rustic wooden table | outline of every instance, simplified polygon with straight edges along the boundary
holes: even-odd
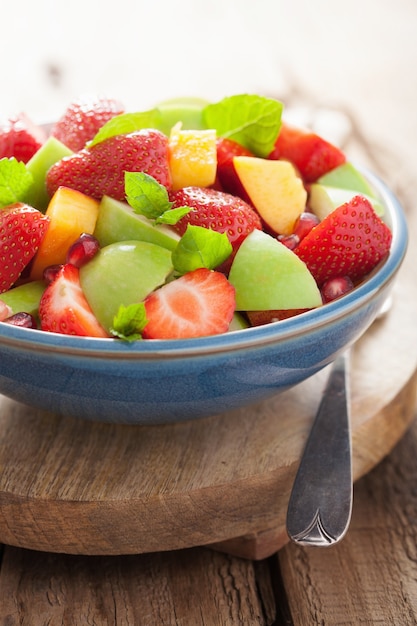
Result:
[[[379,459],[378,436],[372,440],[373,450],[360,449],[364,459],[364,475],[355,482],[353,519],[348,534],[339,545],[327,549],[303,548],[288,543],[267,557],[253,559],[199,546],[141,554],[83,555],[18,547],[19,540],[3,546],[0,573],[0,623],[9,626],[20,624],[29,626],[58,625],[182,625],[279,625],[392,624],[405,626],[417,623],[417,492],[416,485],[417,430],[415,397],[417,369],[416,341],[417,303],[414,296],[405,308],[412,340],[408,348],[400,343],[396,358],[383,364],[386,368],[400,368],[402,355],[407,354],[407,369],[404,390],[387,402],[381,443],[385,444],[391,414],[396,435],[393,442],[394,447],[384,459]],[[394,178],[387,156],[373,160],[372,146],[365,146],[358,141],[348,146],[392,184],[403,202],[410,220],[413,240],[417,235],[408,176]],[[3,507],[0,522],[2,537],[16,538],[16,525],[21,537],[41,537],[44,529],[37,525],[36,516],[13,519],[13,509]],[[4,466],[4,450],[0,455],[1,469],[0,498],[19,512],[19,496],[8,503],[6,493],[15,478],[9,466]],[[33,494],[32,510],[36,510],[38,489],[42,488],[47,478],[36,467],[37,477],[26,476],[29,508]],[[383,400],[387,390],[372,379],[373,398]],[[71,518],[73,536],[77,537],[77,519]],[[51,518],[50,526],[63,521]],[[81,525],[81,511],[79,533],[88,532]],[[406,298],[407,294],[400,293],[397,298]],[[28,429],[33,428],[33,422],[28,422]]]

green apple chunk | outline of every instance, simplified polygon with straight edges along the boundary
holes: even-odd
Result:
[[[355,190],[346,189],[327,186],[321,184],[315,183],[310,186],[309,201],[309,207],[317,216],[321,221],[332,211],[343,204],[350,201],[358,192],[362,196],[368,199],[377,214],[381,216],[384,214],[384,207],[377,199]]]
[[[141,241],[146,241],[168,249],[169,250],[174,250],[180,238],[170,226],[162,224],[156,225],[144,216],[134,212],[132,208],[126,203],[118,201],[105,195],[100,202],[98,217],[95,228],[94,235],[99,241],[102,247],[118,241],[134,240]]]
[[[122,303],[125,306],[140,302],[152,291],[164,283],[166,279],[173,270],[170,251],[152,243],[140,241],[126,241],[113,243],[101,249],[95,257],[80,269],[80,283],[86,298],[94,314],[103,327],[109,330],[113,324],[113,319]]]
[[[25,198],[25,202],[43,212],[46,210],[50,199],[47,192],[45,182],[47,172],[51,166],[62,158],[71,155],[73,152],[66,146],[54,137],[49,137],[37,152],[33,156],[26,165],[27,170],[31,172],[33,176],[33,183]]]
[[[1,294],[0,299],[11,308],[13,314],[23,312],[28,313],[36,317],[38,313],[39,303],[45,287],[44,281],[32,281],[13,288]]]
[[[367,196],[375,197],[374,191],[363,175],[355,168],[353,164],[349,162],[346,162],[333,169],[318,179],[317,183],[327,186],[343,189],[348,189],[356,191],[357,193],[364,194]]]
[[[236,307],[237,311],[304,309],[316,308],[322,304],[320,292],[312,275],[304,263],[289,249],[273,237],[259,230],[254,230],[242,243],[234,259],[229,275],[229,281],[236,289]]]
[[[157,106],[160,116],[160,130],[169,136],[171,130],[178,122],[182,122],[182,129],[189,130],[200,130],[206,128],[203,118],[203,110],[208,102],[199,98],[186,97],[182,98],[177,98],[164,101]]]
[[[228,332],[230,332],[247,328],[250,326],[248,321],[244,318],[242,314],[235,312],[233,316],[232,320],[229,326]]]

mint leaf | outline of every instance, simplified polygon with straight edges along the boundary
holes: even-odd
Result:
[[[128,202],[135,212],[144,215],[149,219],[158,219],[162,214],[171,209],[172,204],[169,200],[167,189],[151,176],[143,172],[125,172],[125,189],[126,197]]]
[[[204,267],[208,269],[214,269],[229,257],[232,251],[232,246],[226,234],[217,232],[200,226],[195,226],[189,224],[186,231],[178,243],[172,254],[172,260],[174,268],[180,275],[199,268]]]
[[[110,137],[123,134],[128,134],[142,129],[149,128],[158,129],[161,123],[161,112],[156,108],[144,112],[128,113],[123,113],[112,118],[101,128],[89,144],[89,147],[101,142]]]
[[[23,201],[27,192],[33,183],[33,177],[32,173],[28,171],[24,163],[17,160],[15,157],[0,159],[0,208],[18,202]]]
[[[273,148],[281,126],[281,119],[283,104],[277,100],[256,95],[243,94],[227,97],[216,103],[207,105],[203,112],[204,122],[208,128],[215,128],[219,135],[236,141],[251,151],[257,156],[265,158],[269,155]]]
[[[167,210],[156,219],[156,224],[162,224],[175,225],[182,217],[190,212],[193,208],[186,206],[181,206],[183,207],[178,207],[174,209]]]
[[[121,305],[113,319],[113,325],[109,332],[116,337],[130,342],[142,339],[142,332],[147,323],[146,312],[143,301],[142,303],[131,304],[127,306]]]

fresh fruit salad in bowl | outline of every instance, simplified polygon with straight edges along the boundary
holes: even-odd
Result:
[[[74,101],[54,124],[39,127],[23,113],[0,126],[0,393],[39,408],[89,419],[138,424],[155,424],[206,416],[248,405],[291,387],[323,368],[360,336],[372,322],[388,294],[407,248],[407,228],[400,204],[381,180],[350,162],[342,150],[311,131],[286,124],[281,101],[252,94],[240,94],[212,103],[194,97],[165,101],[146,111],[129,112],[115,99],[100,97]]]

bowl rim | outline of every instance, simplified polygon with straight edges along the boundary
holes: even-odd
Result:
[[[46,332],[34,329],[21,328],[0,322],[0,345],[39,352],[45,352],[70,356],[94,358],[102,359],[107,356],[119,360],[158,360],[165,357],[173,358],[206,357],[212,354],[232,352],[276,344],[279,331],[279,342],[302,336],[349,315],[354,310],[367,305],[376,292],[388,286],[393,279],[405,256],[408,243],[408,229],[404,211],[399,200],[381,178],[366,168],[355,165],[372,185],[387,210],[387,222],[392,231],[393,236],[389,254],[363,282],[351,292],[339,299],[291,318],[259,326],[240,329],[217,335],[187,339],[157,340],[148,340],[128,342],[112,338],[79,337]]]

